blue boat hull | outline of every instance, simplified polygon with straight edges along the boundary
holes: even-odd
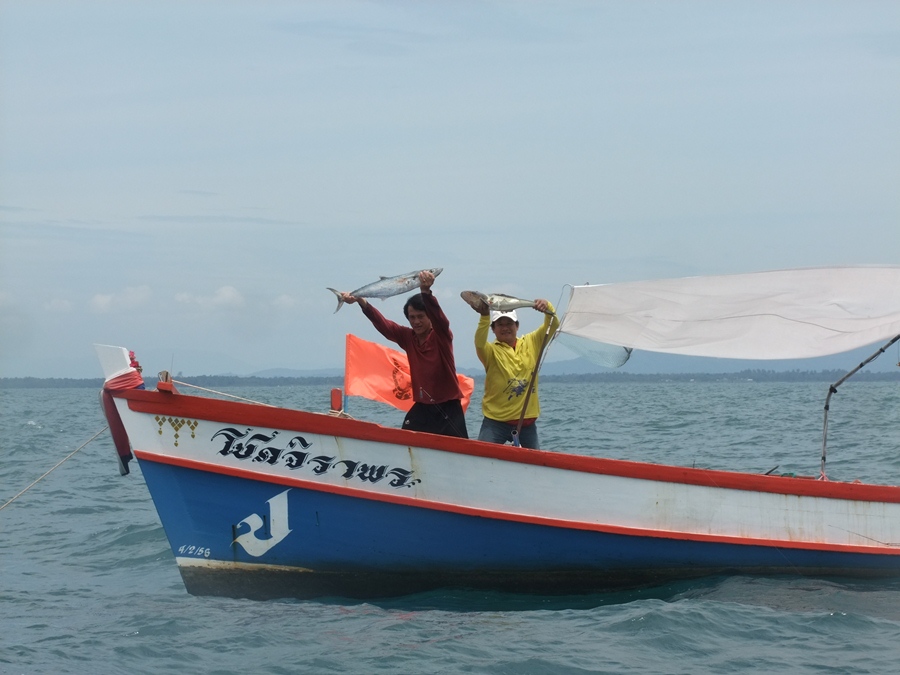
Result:
[[[661,536],[635,536],[521,522],[387,502],[141,460],[141,466],[187,588],[192,594],[255,598],[339,596],[362,598],[384,597],[444,587],[482,588],[527,593],[584,593],[722,573],[744,573],[879,576],[896,575],[897,557],[867,554],[691,540]],[[250,536],[247,514],[258,514],[258,530],[251,536],[263,546],[281,536],[267,551],[252,556],[239,541]],[[286,509],[281,535],[274,531],[276,501],[280,494]]]

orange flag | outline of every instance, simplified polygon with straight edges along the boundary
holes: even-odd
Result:
[[[403,411],[408,411],[414,404],[408,360],[405,353],[346,334],[345,377],[344,389],[346,394],[359,396],[389,404]],[[457,374],[463,396],[461,403],[463,410],[467,409],[474,387],[474,379]]]

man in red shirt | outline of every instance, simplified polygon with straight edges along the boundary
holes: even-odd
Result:
[[[364,298],[357,298],[347,293],[342,294],[344,302],[359,304],[363,312],[382,335],[400,346],[407,354],[411,376],[414,404],[405,417],[403,424],[404,429],[468,438],[463,409],[461,404],[462,394],[456,372],[452,341],[453,337],[448,320],[431,291],[435,275],[423,270],[419,276],[422,292],[410,297],[404,306],[404,313],[411,327],[405,327],[387,319]]]

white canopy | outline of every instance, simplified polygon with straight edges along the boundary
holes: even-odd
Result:
[[[642,350],[684,355],[761,360],[807,358],[840,353],[900,335],[900,266],[869,266],[785,270],[755,273],[574,287],[559,332],[603,343]]]

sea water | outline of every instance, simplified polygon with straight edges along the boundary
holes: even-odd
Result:
[[[138,466],[126,477],[119,476],[108,432],[88,442],[104,426],[95,389],[0,389],[0,507],[0,574],[0,673],[482,673],[520,675],[544,673],[895,673],[900,662],[900,581],[744,576],[723,576],[614,593],[556,597],[458,591],[439,591],[381,601],[352,601],[344,599],[255,601],[187,595]],[[816,476],[819,472],[826,383],[698,382],[570,383],[547,381],[541,385],[540,437],[544,449],[678,465]],[[850,381],[831,399],[827,472],[831,479],[900,484],[900,384]],[[325,411],[329,400],[329,386],[229,388],[227,392],[267,403]],[[352,397],[347,408],[354,417],[399,426],[402,412]],[[470,436],[477,434],[480,407],[477,394],[467,415]],[[8,501],[68,455],[72,456],[14,500]]]

